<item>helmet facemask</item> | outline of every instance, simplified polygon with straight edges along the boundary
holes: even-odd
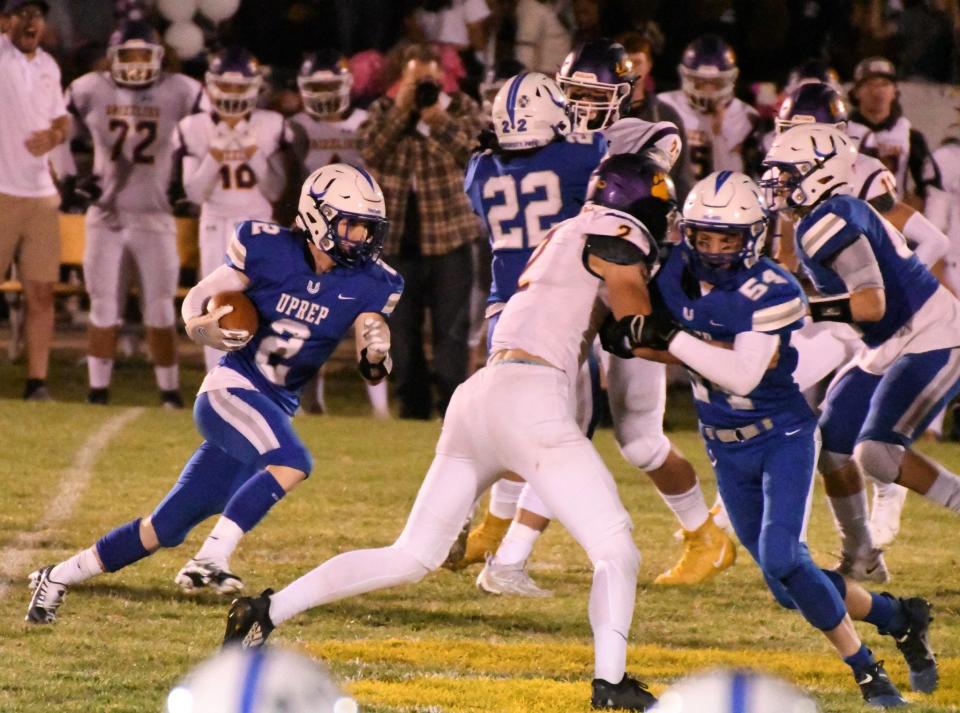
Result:
[[[681,79],[681,87],[691,106],[700,113],[709,114],[730,104],[734,97],[735,83],[739,73],[739,69],[735,67],[725,70],[721,70],[711,65],[706,65],[695,68],[680,65],[678,69]]]
[[[242,117],[247,115],[255,108],[262,82],[262,78],[258,76],[252,77],[245,76],[237,72],[227,72],[221,75],[212,74],[208,72],[205,83],[207,92],[215,109],[219,115],[226,117]]]
[[[681,221],[682,244],[690,259],[691,269],[697,278],[721,288],[729,287],[735,280],[738,272],[754,266],[761,255],[766,240],[767,224],[765,219],[749,225],[742,225]],[[715,250],[704,250],[700,239],[704,233],[724,235],[723,247],[731,246],[727,249]]]
[[[155,82],[161,72],[164,50],[162,46],[146,42],[142,40],[129,40],[121,45],[109,48],[108,53],[111,75],[114,81],[121,86],[135,88],[141,88],[149,86]]]
[[[310,241],[338,264],[345,267],[355,267],[378,260],[381,254],[389,223],[386,219],[372,216],[341,211],[314,198],[314,210],[303,210],[303,199],[297,221],[301,227],[308,232]]]
[[[570,77],[556,76],[557,83],[568,100],[574,133],[590,133],[603,130],[618,120],[624,103],[628,100],[632,90],[629,82],[614,84],[600,82],[584,77],[579,72]]]
[[[350,104],[350,96],[352,85],[352,74],[335,75],[331,72],[319,71],[308,77],[298,77],[298,86],[305,111],[316,119],[328,119],[338,117],[346,111]]]

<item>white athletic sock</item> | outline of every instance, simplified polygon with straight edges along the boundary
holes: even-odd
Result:
[[[588,609],[589,619],[593,633],[595,652],[595,677],[614,683],[621,682],[625,671],[627,644],[633,613],[636,585],[637,567],[629,568],[624,562],[608,559],[596,561]]]
[[[179,389],[179,369],[177,363],[170,366],[154,366],[154,371],[156,380],[158,387],[161,391],[175,391]]]
[[[715,524],[726,531],[732,536],[734,535],[732,524],[730,521],[725,505],[719,493],[718,492],[711,510],[713,511],[713,519]]]
[[[92,389],[101,389],[109,387],[111,380],[114,360],[110,359],[88,356],[87,361],[89,387]]]
[[[96,554],[95,546],[91,546],[55,566],[49,576],[53,581],[66,585],[73,585],[87,580],[104,572]]]
[[[518,499],[526,483],[522,481],[515,481],[503,478],[492,485],[490,493],[489,511],[493,516],[503,519],[512,519],[516,512]]]
[[[509,565],[517,564],[526,560],[530,555],[537,540],[542,533],[537,530],[515,520],[511,523],[507,532],[496,553],[496,559],[499,564]]]
[[[392,547],[352,551],[334,557],[271,596],[269,616],[274,625],[278,625],[299,613],[311,608],[364,593],[402,584],[416,582],[423,578],[430,570],[400,548]]]
[[[836,524],[842,539],[842,550],[844,554],[853,556],[866,550],[873,548],[872,534],[869,525],[866,490],[864,489],[853,495],[837,497],[828,497],[828,501],[833,512]]]
[[[224,566],[238,545],[244,533],[238,525],[228,518],[221,516],[210,534],[206,539],[194,558],[198,560],[211,560]]]
[[[955,512],[960,512],[960,477],[948,471],[937,463],[936,466],[939,472],[938,476],[924,496],[928,499],[941,505]]]
[[[685,493],[670,495],[660,492],[660,496],[679,521],[683,529],[691,532],[700,528],[707,520],[709,512],[698,480],[693,487]]]
[[[390,418],[389,408],[388,389],[386,379],[374,385],[367,384],[366,389],[369,401],[377,418]]]

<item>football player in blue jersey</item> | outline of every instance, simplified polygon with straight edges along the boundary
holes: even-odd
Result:
[[[757,185],[743,173],[715,172],[694,186],[684,206],[681,245],[668,257],[655,282],[664,307],[657,318],[622,318],[608,334],[607,341],[617,352],[681,363],[688,367],[702,435],[736,534],[759,565],[772,592],[782,606],[798,609],[811,625],[823,631],[852,670],[868,704],[892,707],[906,704],[884,670],[857,636],[850,617],[874,624],[880,632],[894,637],[910,668],[911,683],[916,690],[931,692],[937,684],[937,665],[927,642],[930,604],[921,598],[897,599],[888,594],[872,594],[837,573],[816,567],[804,542],[819,444],[817,421],[792,377],[798,358],[789,338],[804,320],[808,309],[801,287],[787,271],[760,255],[769,225]]]
[[[195,341],[227,352],[202,383],[193,414],[204,440],[184,468],[176,484],[149,516],[135,519],[110,531],[92,546],[61,563],[39,569],[30,576],[34,590],[26,620],[36,623],[53,623],[68,586],[126,567],[163,547],[176,547],[204,518],[223,513],[196,556],[178,574],[175,582],[188,592],[205,586],[224,594],[242,589],[241,579],[229,571],[228,558],[244,534],[254,527],[285,494],[310,475],[312,458],[291,424],[300,389],[313,377],[351,327],[356,327],[359,370],[368,382],[378,382],[390,373],[388,317],[404,289],[402,279],[379,259],[387,223],[382,192],[368,172],[345,164],[331,164],[310,174],[301,191],[296,229],[259,221],[240,222],[228,247],[226,262],[189,291],[182,308],[188,334]],[[207,312],[207,304],[215,294],[241,290],[255,305],[260,321],[255,333],[220,327],[219,320],[233,309],[228,304]]]
[[[960,477],[911,449],[911,444],[943,407],[960,391],[960,303],[936,279],[909,248],[904,237],[869,204],[849,195],[856,146],[847,135],[831,125],[797,125],[776,138],[763,163],[774,170],[768,184],[778,207],[796,214],[796,252],[821,298],[810,303],[813,319],[849,322],[862,332],[864,351],[830,384],[821,421],[824,447],[819,463],[843,537],[842,570],[860,579],[886,580],[887,574],[881,551],[874,546],[867,522],[863,473],[881,482],[900,484],[951,510],[960,512]]]

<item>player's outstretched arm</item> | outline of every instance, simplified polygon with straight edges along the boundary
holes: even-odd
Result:
[[[389,326],[381,314],[373,312],[366,312],[359,315],[354,324],[356,339],[356,349],[358,361],[358,369],[365,380],[372,384],[378,383],[388,376],[392,368],[392,360],[389,352],[391,344]]]

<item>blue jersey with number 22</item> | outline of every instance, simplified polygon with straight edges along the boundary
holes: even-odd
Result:
[[[486,151],[472,155],[466,171],[464,189],[474,210],[483,220],[488,232],[493,252],[491,292],[487,303],[504,303],[516,292],[518,279],[533,251],[552,227],[578,213],[583,204],[590,175],[600,162],[606,150],[606,142],[600,134],[587,135],[572,135],[534,150],[513,152],[506,151],[498,152]]]
[[[245,275],[251,281],[244,293],[253,301],[259,316],[259,326],[253,338],[243,349],[225,354],[219,364],[242,374],[261,392],[269,397],[291,416],[299,405],[299,393],[328,358],[361,313],[370,312],[389,316],[403,291],[403,279],[381,260],[355,268],[336,267],[323,274],[316,274],[303,234],[272,223],[248,221],[239,224],[227,250],[227,264]]]

